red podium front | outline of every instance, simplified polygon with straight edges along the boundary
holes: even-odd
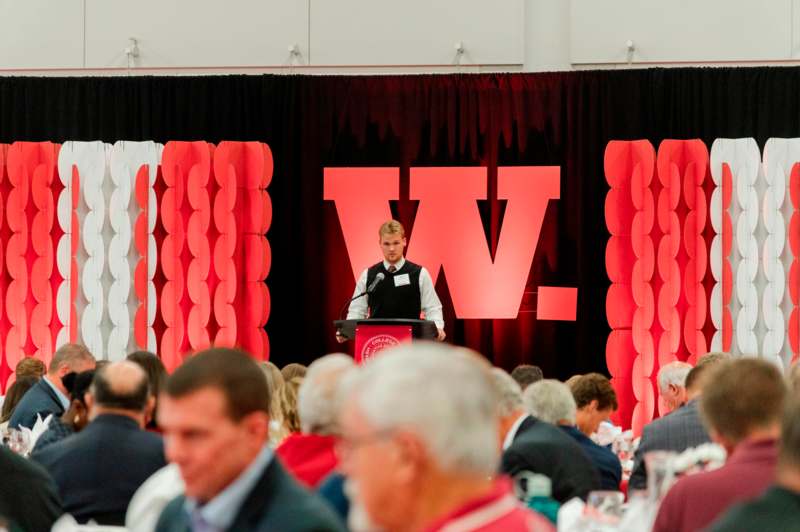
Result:
[[[431,339],[436,338],[438,332],[434,323],[426,320],[400,319],[365,319],[361,320],[338,320],[334,322],[334,326],[344,337],[355,340],[354,360],[359,364],[372,358],[383,349],[416,339]]]

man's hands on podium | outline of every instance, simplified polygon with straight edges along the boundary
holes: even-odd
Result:
[[[338,330],[337,329],[335,336],[337,342],[341,344],[347,342],[348,339],[342,335],[340,331]]]

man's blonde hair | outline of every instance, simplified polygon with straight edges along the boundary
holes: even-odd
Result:
[[[380,226],[379,231],[379,238],[381,238],[385,235],[390,234],[399,234],[404,237],[405,233],[403,225],[399,222],[395,220],[390,220],[385,222]]]

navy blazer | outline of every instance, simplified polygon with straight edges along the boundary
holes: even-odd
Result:
[[[643,489],[647,487],[647,472],[644,457],[647,452],[655,450],[666,450],[680,453],[691,447],[710,442],[709,436],[701,420],[698,407],[700,399],[695,399],[665,416],[653,421],[644,427],[640,443],[634,455],[634,466],[629,482],[629,489]]]
[[[27,391],[18,404],[13,413],[9,421],[9,428],[18,428],[22,426],[30,428],[34,426],[38,413],[44,420],[50,413],[59,418],[65,410],[56,393],[46,381],[42,378],[32,387]]]
[[[161,437],[141,429],[133,419],[119,415],[104,414],[97,417],[80,432],[48,446],[33,455],[32,459],[40,463],[54,479],[64,505],[64,511],[71,514],[81,523],[94,518],[100,524],[124,526],[126,511],[131,498],[143,482],[158,470],[166,465]]]
[[[254,488],[249,494],[228,530],[239,532],[262,532],[281,531],[304,532],[345,532],[345,528],[333,511],[318,495],[310,492],[298,484],[286,471],[277,457],[273,457]],[[191,524],[189,516],[185,509],[185,496],[179,496],[168,504],[162,513],[156,527],[156,532],[190,532]]]
[[[574,497],[579,497],[585,500],[589,492],[600,488],[600,480],[597,470],[581,447],[570,436],[554,425],[542,421],[529,415],[521,424],[511,444],[503,453],[501,463],[501,471],[512,477],[519,473],[527,471],[547,476],[552,481],[552,497],[562,504]]]
[[[601,488],[605,490],[619,490],[622,477],[622,470],[620,460],[611,450],[596,443],[574,426],[559,426],[579,444],[596,467],[600,474]]]

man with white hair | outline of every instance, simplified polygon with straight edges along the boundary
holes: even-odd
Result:
[[[658,374],[657,378],[660,395],[667,410],[663,413],[671,412],[682,406],[686,403],[687,397],[685,383],[687,375],[692,368],[690,364],[680,361],[673,361],[661,367]]]
[[[355,495],[355,503],[363,509],[375,526],[386,531],[437,531],[452,530],[493,531],[554,530],[546,519],[521,505],[512,495],[510,483],[505,479],[494,479],[499,459],[497,397],[487,370],[478,355],[467,350],[443,345],[418,343],[391,348],[369,364],[362,366],[349,384],[341,418],[343,434],[340,444],[342,468]]]
[[[506,372],[498,368],[492,368],[493,383],[499,396],[500,432],[503,441],[503,452],[501,464],[501,471],[513,477],[525,472],[538,473],[550,478],[552,485],[552,497],[562,504],[574,497],[586,498],[589,492],[600,487],[599,477],[597,471],[579,445],[555,426],[544,422],[529,414],[524,406],[520,387]]]
[[[622,474],[621,464],[617,456],[610,450],[597,444],[576,427],[576,403],[571,391],[567,385],[556,380],[547,379],[537,382],[528,387],[523,393],[523,401],[531,414],[546,422],[557,426],[578,443],[600,473],[601,488],[608,490],[619,490]]]
[[[660,417],[644,427],[639,445],[634,456],[634,466],[629,482],[629,489],[643,489],[647,487],[647,472],[644,457],[648,452],[658,450],[667,450],[679,453],[689,448],[710,442],[710,437],[700,418],[698,406],[706,378],[713,368],[730,357],[724,353],[708,353],[700,358],[695,366],[686,376],[685,385],[688,403],[666,416]]]
[[[298,411],[302,433],[290,434],[275,451],[286,468],[303,484],[311,488],[317,488],[323,479],[336,468],[338,462],[334,447],[337,439],[341,432],[338,424],[339,402],[339,385],[344,375],[355,367],[352,358],[344,354],[339,353],[323,356],[310,365],[298,392]]]

